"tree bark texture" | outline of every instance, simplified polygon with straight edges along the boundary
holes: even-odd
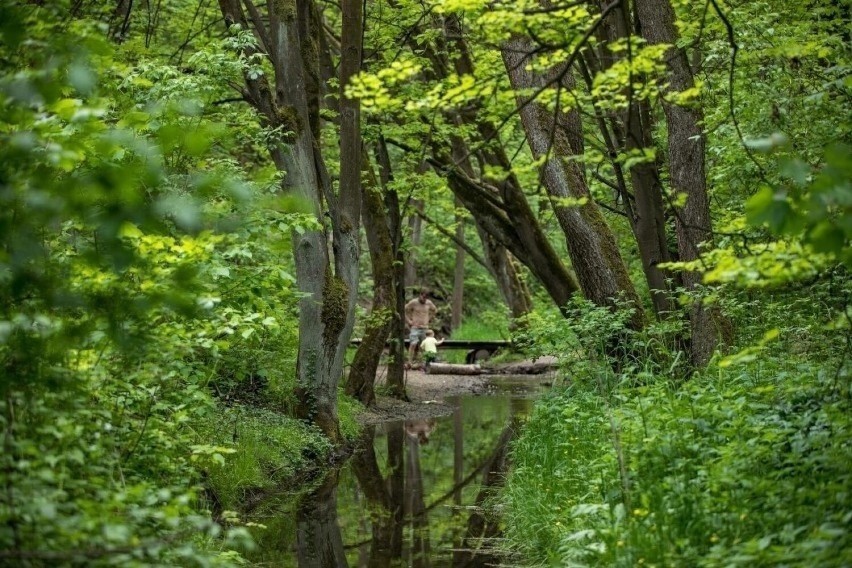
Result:
[[[459,364],[442,363],[432,362],[429,367],[428,374],[439,374],[462,375],[478,375],[482,373],[482,369],[480,365]]]
[[[420,464],[420,443],[417,437],[406,433],[407,457],[405,468],[405,496],[404,509],[406,517],[411,522],[411,545],[409,550],[408,565],[414,568],[426,568],[431,566],[431,548],[428,515],[424,500],[423,476]]]
[[[347,563],[341,531],[338,524],[336,495],[338,471],[334,471],[328,475],[319,488],[303,499],[297,511],[297,548],[298,566],[306,568],[325,567],[347,567]]]
[[[575,146],[583,139],[579,113],[574,110],[570,112],[552,111],[539,102],[526,103],[521,91],[541,88],[563,77],[561,87],[569,90],[575,88],[569,81],[570,73],[555,68],[546,75],[528,70],[527,65],[535,49],[530,40],[515,36],[507,42],[503,50],[503,59],[513,88],[518,94],[521,121],[535,159],[547,158],[539,172],[544,186],[552,198],[554,211],[565,236],[570,256],[580,285],[586,297],[598,306],[614,307],[619,298],[634,305],[634,315],[631,320],[632,328],[639,329],[644,324],[641,305],[611,231],[597,206],[591,198],[583,171],[578,163],[568,159],[582,152],[582,148],[572,147],[572,139]],[[567,207],[558,201],[565,198],[586,198],[586,204],[575,207]]]
[[[379,168],[379,179],[384,192],[384,202],[389,230],[392,242],[393,264],[393,313],[391,322],[389,356],[386,383],[391,395],[401,399],[407,399],[405,388],[405,371],[404,367],[406,351],[405,340],[405,321],[404,312],[405,298],[404,275],[404,253],[402,249],[402,217],[398,192],[391,185],[393,174],[385,140],[381,136],[375,147],[376,162]]]
[[[284,134],[270,145],[270,153],[277,168],[285,173],[281,189],[299,198],[322,224],[326,212],[331,220],[333,256],[329,252],[326,230],[309,230],[292,234],[297,285],[302,296],[299,302],[299,350],[297,362],[297,415],[314,423],[334,442],[340,439],[337,415],[337,386],[342,374],[344,355],[352,332],[357,287],[358,239],[360,220],[360,189],[356,182],[343,185],[339,196],[333,194],[314,130],[319,125],[309,107],[319,95],[318,88],[311,83],[319,77],[316,34],[319,26],[310,24],[313,7],[308,0],[269,2],[268,26],[251,2],[246,2],[252,24],[247,19],[239,0],[218,0],[227,25],[238,23],[246,29],[254,29],[264,46],[274,71],[274,90],[263,77],[256,79],[246,77],[246,96],[270,126],[280,127]],[[356,116],[350,113],[346,129],[357,128]],[[356,172],[360,167],[360,142],[356,150]],[[352,133],[341,136],[345,144],[351,144]],[[353,152],[347,147],[341,152],[345,156]]]
[[[514,318],[522,317],[531,311],[531,297],[506,247],[484,229],[479,221],[475,219],[477,230],[483,247],[485,264],[489,272],[492,276],[506,304]],[[471,178],[475,177],[474,169],[471,163],[468,146],[460,136],[451,136],[451,142],[453,162],[465,175]],[[461,117],[457,115],[452,118],[460,126],[464,125]],[[455,200],[458,205],[463,203],[457,196]]]
[[[558,307],[564,307],[573,293],[579,290],[580,285],[559,258],[540,226],[531,208],[517,176],[512,172],[511,163],[500,141],[497,130],[492,123],[479,117],[481,101],[473,101],[459,114],[462,123],[475,126],[481,142],[485,143],[479,151],[479,156],[485,164],[508,172],[504,179],[496,180],[496,193],[504,210],[513,216],[518,215],[520,219],[515,228],[516,238],[524,251],[521,256],[496,234],[491,232],[486,222],[480,225],[522,261],[541,282]],[[452,63],[435,67],[449,70],[450,65],[459,76],[474,75],[475,69],[459,18],[453,13],[444,19],[443,38],[446,43],[444,51],[452,51]],[[466,155],[471,155],[466,147]]]
[[[410,250],[406,258],[405,267],[405,278],[404,282],[407,289],[420,288],[422,284],[418,275],[417,264],[417,260],[415,253],[421,244],[423,225],[421,216],[416,213],[423,211],[424,205],[422,201],[417,199],[412,199],[411,204],[415,212],[408,217],[408,222],[410,238]]]
[[[374,568],[390,568],[394,559],[392,552],[392,544],[394,533],[397,529],[393,523],[393,505],[378,463],[374,447],[375,426],[367,426],[362,433],[358,449],[354,454],[351,460],[351,464],[359,485],[369,506],[372,537],[369,558],[369,567]]]
[[[392,327],[395,313],[394,260],[394,251],[392,238],[385,213],[382,193],[370,163],[368,154],[364,151],[363,162],[364,167],[363,174],[366,181],[363,185],[363,203],[362,214],[373,274],[373,300],[371,312],[367,320],[362,342],[355,354],[349,373],[345,389],[347,394],[356,398],[368,407],[375,401],[374,383],[379,362]]]
[[[676,228],[680,261],[691,261],[700,257],[699,244],[712,238],[712,231],[705,174],[705,136],[703,130],[703,113],[700,107],[686,107],[662,100],[667,123],[669,170],[673,193],[686,193],[686,204],[676,210]],[[668,44],[672,46],[665,54],[667,69],[667,93],[681,92],[694,87],[694,81],[685,50],[676,47],[678,35],[675,25],[675,14],[669,0],[637,0],[636,9],[642,35],[650,44]],[[705,366],[716,347],[721,318],[717,312],[696,301],[691,310],[691,359],[694,366]],[[700,272],[683,273],[684,286],[690,291],[701,281]]]
[[[532,310],[532,301],[530,292],[520,273],[520,268],[515,260],[509,252],[477,223],[477,228],[483,248],[486,264],[489,271],[497,284],[498,289],[510,311],[512,319],[522,318]]]
[[[628,190],[622,165],[616,157],[627,151],[651,147],[654,143],[651,134],[652,125],[647,101],[633,100],[628,91],[629,105],[625,112],[607,116],[595,105],[595,110],[598,124],[611,158],[611,164],[616,175],[616,182],[636,241],[655,312],[659,315],[669,313],[672,309],[668,280],[670,276],[659,268],[660,264],[672,260],[667,244],[666,233],[666,221],[658,163],[641,162],[631,167],[628,172],[633,190],[632,195]],[[590,90],[593,79],[592,74],[609,68],[624,55],[609,50],[609,44],[630,37],[631,29],[628,12],[620,6],[609,11],[598,33],[598,49],[586,51],[579,67]],[[607,2],[601,0],[599,6],[603,12]]]
[[[441,174],[447,177],[449,187],[475,218],[479,226],[526,265],[543,286],[558,307],[563,308],[579,288],[574,278],[564,265],[539,225],[538,220],[523,196],[523,206],[519,201],[515,210],[502,201],[494,188],[484,185],[461,172],[446,157],[442,160],[436,159],[433,163]],[[432,148],[440,153],[441,148]]]

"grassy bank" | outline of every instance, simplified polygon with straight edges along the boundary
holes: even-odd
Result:
[[[276,411],[245,405],[223,407],[198,429],[199,439],[206,442],[209,458],[204,471],[213,510],[240,511],[266,494],[284,489],[295,492],[300,489],[292,482],[307,472],[321,469],[329,460],[335,447],[315,428]],[[341,431],[347,441],[354,441],[360,430],[355,418],[361,407],[351,398],[341,395],[339,402]]]
[[[573,360],[566,368],[571,384],[556,389],[538,405],[513,449],[514,467],[502,498],[509,541],[532,565],[591,566],[848,566],[852,561],[852,543],[847,529],[852,518],[852,432],[850,428],[850,394],[845,334],[826,327],[825,320],[796,311],[788,297],[785,302],[763,304],[750,321],[741,318],[740,346],[727,358],[717,357],[706,370],[689,378],[678,376],[661,362],[676,357],[649,333],[633,338],[646,355],[622,371],[615,372],[599,350],[597,361]],[[591,331],[577,329],[578,325],[618,326],[609,315],[588,314],[583,324],[537,322],[541,342],[563,337],[563,353],[573,351]]]

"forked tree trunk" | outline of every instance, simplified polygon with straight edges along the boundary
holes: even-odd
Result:
[[[447,178],[448,186],[475,218],[479,226],[528,267],[559,308],[565,307],[571,297],[579,288],[575,279],[565,266],[546,236],[520,188],[511,187],[508,201],[502,199],[496,188],[486,186],[459,170],[439,146],[433,145],[435,157],[429,161],[439,172]]]
[[[583,147],[571,147],[581,144],[582,132],[579,114],[576,110],[555,113],[538,101],[526,104],[523,95],[518,94],[521,121],[535,159],[547,158],[540,171],[543,184],[552,199],[554,211],[565,236],[571,260],[584,295],[596,305],[614,307],[619,299],[627,302],[635,309],[630,324],[635,329],[641,328],[644,320],[641,305],[611,231],[597,206],[591,198],[584,174],[578,163],[569,158],[582,154]],[[550,84],[562,75],[561,88],[569,90],[575,88],[569,80],[571,73],[557,67],[546,74],[530,71],[527,67],[534,59],[534,48],[530,40],[515,36],[506,43],[502,54],[512,87],[518,93]],[[560,201],[567,198],[585,199],[587,203],[574,207],[566,206]]]
[[[487,141],[480,152],[486,164],[504,169],[509,177],[492,185],[482,183],[473,176],[471,168],[460,170],[448,150],[433,140],[431,165],[448,178],[448,185],[458,199],[477,221],[478,226],[526,266],[547,292],[558,308],[564,308],[579,287],[575,279],[549,241],[528,202],[523,189],[511,170],[511,165],[492,123],[478,116],[482,101],[473,100],[458,117],[461,124],[475,126],[481,142]],[[438,39],[439,49],[428,43],[418,43],[410,33],[408,42],[412,50],[422,52],[432,65],[422,71],[427,79],[445,79],[453,68],[458,75],[473,74],[473,64],[468,52],[457,17],[450,15],[445,19],[445,40]],[[471,156],[470,147],[459,137],[455,137],[452,154]],[[448,60],[446,53],[452,51],[452,61]]]
[[[264,46],[274,72],[274,91],[264,78],[245,77],[248,98],[270,126],[277,127],[285,134],[270,144],[270,153],[277,168],[285,173],[281,189],[298,197],[322,224],[326,214],[331,219],[333,259],[329,253],[326,230],[308,230],[292,235],[298,289],[302,296],[299,302],[299,349],[297,363],[297,415],[316,424],[333,442],[340,439],[337,412],[337,387],[342,374],[344,355],[352,332],[357,287],[360,214],[359,175],[341,186],[340,195],[333,194],[314,131],[318,126],[318,119],[309,112],[309,104],[315,107],[319,91],[307,88],[319,74],[315,46],[317,25],[300,25],[311,20],[312,7],[307,0],[270,3],[266,21],[249,2],[251,26],[238,0],[218,0],[227,25],[238,23],[246,29],[254,29]],[[356,155],[355,171],[360,170],[360,140],[354,150],[350,146],[357,138],[352,129],[358,130],[357,115],[350,112],[341,119],[341,156]],[[354,8],[345,1],[344,20],[352,18]],[[352,50],[344,50],[343,59],[353,58]],[[360,42],[360,20],[356,25]],[[328,210],[323,210],[323,198]]]
[[[483,249],[485,263],[513,317],[518,318],[527,314],[532,308],[530,295],[507,248],[485,229],[479,220],[474,218]],[[471,163],[469,150],[464,140],[459,136],[452,136],[451,141],[453,160],[454,164],[466,175],[471,178],[475,177],[474,169]],[[460,127],[463,123],[461,117],[457,116],[453,118]],[[462,202],[457,196],[455,202],[461,206]]]
[[[699,244],[712,238],[712,231],[705,175],[705,136],[703,130],[703,113],[700,107],[680,106],[664,99],[663,106],[667,123],[670,180],[673,192],[687,194],[686,204],[676,210],[676,228],[680,261],[690,261],[700,257]],[[667,66],[667,93],[677,93],[693,88],[694,81],[685,50],[677,47],[678,35],[675,24],[675,14],[669,0],[637,0],[636,7],[642,35],[650,44],[667,44],[671,46],[664,56]],[[718,311],[696,302],[691,309],[691,360],[694,366],[705,366],[716,347],[722,319]],[[690,291],[701,282],[700,272],[683,273],[684,286]]]

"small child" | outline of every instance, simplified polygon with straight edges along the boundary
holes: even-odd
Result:
[[[434,335],[435,335],[433,330],[429,329],[425,333],[426,336],[421,343],[420,346],[422,348],[424,360],[425,368],[428,371],[430,364],[437,359],[437,346],[444,342],[444,339],[437,340]]]

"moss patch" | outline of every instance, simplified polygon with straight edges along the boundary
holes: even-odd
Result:
[[[295,0],[274,0],[270,3],[274,13],[283,21],[292,21],[296,18],[297,12],[296,4]]]
[[[329,346],[335,345],[337,338],[345,325],[348,308],[348,299],[349,289],[342,279],[327,273],[323,294],[323,302],[321,314],[322,322],[324,326],[323,333],[324,345]]]

